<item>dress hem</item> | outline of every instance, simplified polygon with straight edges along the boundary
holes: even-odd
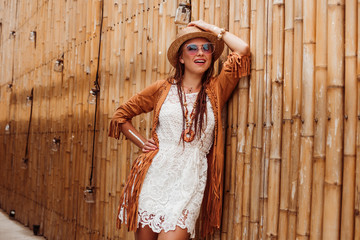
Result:
[[[176,226],[175,224],[175,227],[172,227],[168,229],[160,229],[160,232],[159,230],[155,230],[149,225],[151,224],[144,223],[146,224],[138,223],[138,228],[144,228],[145,226],[149,226],[149,227],[154,233],[158,233],[158,234],[163,231],[166,233],[170,231],[174,231],[176,228],[177,227],[179,227],[184,230],[186,229],[187,233],[190,234],[190,239],[194,239],[195,238],[195,234],[191,233],[187,227],[186,226],[182,226],[177,224]]]

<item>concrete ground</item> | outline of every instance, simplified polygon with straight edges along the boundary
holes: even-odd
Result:
[[[0,240],[43,240],[46,238],[39,236],[34,236],[33,231],[23,225],[17,221],[15,220],[10,219],[8,214],[1,209],[0,210]]]

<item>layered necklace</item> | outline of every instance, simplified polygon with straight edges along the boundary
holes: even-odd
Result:
[[[191,142],[193,141],[195,137],[195,133],[192,129],[193,121],[195,117],[195,111],[197,103],[197,101],[194,102],[193,108],[190,114],[190,116],[188,116],[189,112],[187,107],[188,105],[188,103],[186,99],[186,94],[184,89],[183,88],[184,103],[183,101],[185,116],[185,124],[186,126],[182,133],[183,140],[186,142]],[[189,93],[191,93],[192,89],[193,88],[190,88]]]

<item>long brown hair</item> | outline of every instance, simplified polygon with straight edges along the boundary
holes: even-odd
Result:
[[[204,118],[207,113],[206,102],[207,95],[206,93],[206,89],[210,81],[213,74],[214,68],[214,58],[212,57],[211,63],[208,69],[204,73],[201,80],[202,84],[201,88],[198,94],[196,101],[196,106],[194,119],[195,131],[195,137],[198,133],[200,138],[203,126]],[[170,81],[175,80],[177,87],[178,94],[182,110],[183,116],[183,130],[185,130],[185,121],[186,123],[184,108],[183,99],[182,84],[185,67],[179,60],[175,67],[175,73],[167,79]],[[186,43],[182,43],[177,54],[177,59],[179,59],[182,54],[183,50],[183,45]],[[183,141],[182,135],[180,141]]]

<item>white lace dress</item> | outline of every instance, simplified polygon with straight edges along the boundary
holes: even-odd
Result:
[[[207,97],[207,115],[205,119],[205,130],[201,135],[201,139],[197,136],[192,142],[188,143],[183,148],[183,142],[179,142],[182,130],[183,123],[182,112],[177,91],[177,87],[173,85],[170,90],[166,99],[161,108],[159,118],[159,124],[156,130],[159,140],[159,151],[154,158],[145,178],[139,198],[138,217],[138,225],[145,226],[147,225],[155,232],[174,230],[178,226],[182,228],[186,228],[193,239],[195,236],[195,224],[199,214],[207,178],[207,160],[206,156],[210,149],[213,142],[214,128],[215,123],[213,110]],[[189,113],[192,111],[193,105],[197,97],[197,93],[191,93],[186,95]]]

